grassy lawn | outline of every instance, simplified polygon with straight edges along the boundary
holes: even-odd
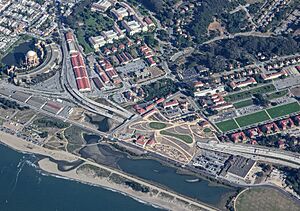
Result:
[[[270,188],[253,188],[242,193],[237,199],[235,205],[236,210],[239,211],[258,211],[262,210],[275,211],[284,211],[288,210],[299,211],[300,209],[295,202],[277,190]]]
[[[183,141],[187,143],[192,143],[193,141],[192,137],[188,135],[178,134],[169,132],[164,130],[165,131],[161,131],[160,134],[163,135],[174,137]]]
[[[238,108],[236,109],[246,107],[252,105],[253,105],[253,100],[251,99],[247,100],[246,100],[238,102],[233,104],[235,108]]]
[[[165,123],[157,122],[150,122],[149,125],[152,129],[158,129],[158,130],[166,128],[167,125]]]
[[[211,129],[209,128],[204,128],[203,132],[208,133],[212,132],[211,131]]]
[[[299,106],[298,102],[295,102],[291,103],[267,109],[267,111],[272,118],[275,118],[291,114],[292,113],[300,111],[300,104]]]
[[[222,132],[226,132],[231,130],[239,128],[238,127],[238,126],[234,120],[227,120],[225,121],[224,121],[216,123],[216,125]]]
[[[13,118],[13,120],[22,124],[24,124],[28,121],[35,115],[35,111],[34,111],[30,109],[28,110],[18,111],[18,112]]]
[[[270,100],[282,97],[288,94],[288,90],[283,90],[281,91],[280,91],[268,94],[266,96],[267,99]]]
[[[231,102],[238,101],[245,99],[250,98],[255,94],[262,94],[272,92],[276,90],[273,84],[269,84],[264,86],[253,88],[249,90],[236,93],[225,96],[224,98],[227,102]]]
[[[238,123],[240,127],[242,127],[250,125],[257,123],[259,123],[270,119],[266,112],[264,110],[262,111],[261,111],[247,115],[239,117],[235,119]]]

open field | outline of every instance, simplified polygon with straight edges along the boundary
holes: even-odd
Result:
[[[233,104],[236,109],[245,107],[249,106],[253,104],[253,100],[252,99],[248,99],[248,100],[241,101]]]
[[[235,121],[232,119],[216,123],[216,125],[222,132],[226,132],[232,130],[237,129],[239,124],[240,128],[241,127],[249,126],[255,124],[261,123],[268,120],[273,119],[280,117],[282,117],[300,111],[300,106],[297,102],[293,102],[291,103],[278,106],[277,106],[263,110],[250,114],[243,116],[242,116],[235,118],[234,117]],[[238,125],[237,126],[236,121],[238,124]]]
[[[275,189],[271,188],[254,188],[247,190],[240,195],[237,199],[235,205],[236,210],[239,211],[258,211],[262,210],[283,211],[289,210],[298,211],[300,210],[300,208],[297,204],[282,193]]]
[[[238,126],[235,121],[231,119],[232,120],[221,121],[223,122],[216,123],[216,126],[223,132],[225,132],[239,128],[238,127]]]
[[[157,122],[150,122],[149,125],[150,128],[154,129],[158,129],[158,130],[166,128],[167,125],[165,123]]]
[[[163,135],[174,137],[187,143],[192,143],[193,141],[192,137],[188,135],[182,134],[178,134],[169,132],[164,130],[165,131],[161,131],[160,134]]]
[[[276,91],[276,89],[274,85],[273,84],[270,84],[266,85],[254,88],[244,91],[243,91],[236,93],[225,96],[224,99],[225,101],[230,102],[239,101],[245,99],[250,98],[255,94],[263,94],[271,92]]]
[[[278,91],[273,93],[267,94],[266,97],[269,101],[270,100],[282,97],[288,94],[288,90],[281,90],[283,91]]]
[[[300,104],[299,106],[298,102],[293,102],[288,104],[282,105],[267,109],[267,111],[272,118],[277,118],[283,116],[288,115],[295,112],[299,112],[300,110]]]
[[[235,119],[238,123],[240,127],[243,127],[257,123],[263,122],[270,119],[265,110],[257,112],[251,114],[239,117]]]
[[[19,123],[24,124],[30,120],[35,114],[35,111],[34,111],[30,109],[27,110],[19,111],[18,112],[13,118],[13,120]]]

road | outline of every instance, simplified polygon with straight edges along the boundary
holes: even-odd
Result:
[[[242,32],[234,34],[225,35],[216,37],[203,43],[204,44],[209,44],[216,41],[226,39],[232,39],[239,36],[247,36],[264,37],[268,37],[272,36],[272,33],[264,33],[253,31],[249,31],[251,32]]]
[[[257,146],[246,144],[220,143],[215,142],[211,142],[207,143],[198,142],[197,144],[199,148],[226,153],[228,154],[239,155],[251,158],[255,160],[265,161],[286,166],[288,166],[294,168],[299,168],[300,166],[300,154],[277,149],[260,146]]]
[[[219,73],[216,73],[212,76],[216,77],[220,77],[233,74],[233,73],[242,71],[248,69],[255,68],[259,66],[263,66],[269,63],[270,63],[282,60],[294,58],[300,56],[299,52],[298,54],[295,54],[283,56],[272,59],[266,61],[260,62],[255,63],[241,68],[237,68],[232,70]]]

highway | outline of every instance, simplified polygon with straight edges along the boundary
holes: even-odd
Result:
[[[69,53],[66,42],[64,33],[60,32],[61,39],[62,41],[63,63],[61,74],[61,82],[65,89],[71,96],[73,98],[78,102],[79,102],[85,106],[82,107],[86,108],[86,106],[95,110],[93,111],[96,112],[100,114],[116,120],[119,122],[123,122],[125,119],[129,118],[134,115],[133,114],[117,105],[114,104],[114,107],[105,105],[94,101],[86,97],[77,90],[73,88],[70,82],[71,79],[68,76],[67,71],[71,71],[72,69],[69,59]],[[116,115],[112,115],[112,113],[118,114]]]
[[[19,101],[10,97],[4,96],[3,94],[3,97],[8,98],[14,101],[17,101],[20,105],[24,106],[28,106],[30,109],[34,110],[39,113],[58,119],[62,120],[63,121],[71,124],[75,126],[77,126],[81,128],[94,133],[103,137],[107,138],[111,135],[108,133],[102,132],[96,129],[82,124],[77,121],[74,121],[69,119],[62,116],[53,114],[40,108],[38,108],[29,104]],[[1,93],[0,95],[1,97]]]
[[[234,155],[240,155],[246,157],[248,157],[254,160],[257,160],[269,162],[282,165],[287,166],[294,168],[300,168],[300,154],[282,150],[260,146],[257,146],[246,144],[220,143],[214,141],[208,143],[198,142],[197,144],[199,148],[208,150],[221,152]]]

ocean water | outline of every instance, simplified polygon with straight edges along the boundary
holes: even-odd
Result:
[[[159,210],[151,206],[144,204],[122,194],[101,188],[87,185],[74,181],[67,180],[43,174],[33,164],[36,159],[31,155],[24,155],[12,150],[0,144],[0,211],[83,211],[81,210],[90,211],[127,211],[135,210],[150,211]]]

